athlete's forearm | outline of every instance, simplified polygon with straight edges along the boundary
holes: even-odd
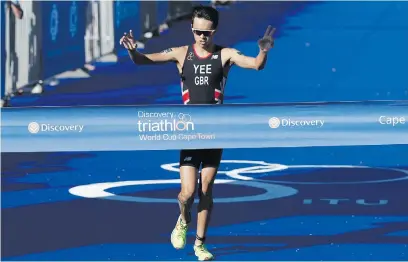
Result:
[[[261,70],[264,69],[265,63],[266,65],[267,57],[267,52],[265,52],[261,50],[260,50],[258,55],[257,56],[255,60],[255,66],[257,70]]]
[[[134,64],[142,65],[143,64],[148,64],[153,63],[153,61],[149,59],[146,55],[140,53],[135,50],[128,50],[128,53],[130,57]]]

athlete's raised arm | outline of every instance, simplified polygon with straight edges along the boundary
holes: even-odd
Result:
[[[159,53],[145,54],[140,53],[136,50],[137,44],[133,36],[132,30],[130,30],[128,35],[126,32],[120,40],[120,44],[124,46],[128,51],[129,55],[131,59],[134,63],[139,65],[148,64],[162,63],[174,61],[175,62],[177,61],[177,57],[180,51],[180,47],[169,48]]]
[[[267,60],[267,52],[272,48],[274,44],[274,40],[272,37],[276,29],[269,26],[268,27],[264,35],[258,42],[258,44],[260,49],[257,57],[252,57],[246,56],[237,50],[232,48],[229,50],[230,54],[230,62],[240,67],[258,70],[262,70]]]

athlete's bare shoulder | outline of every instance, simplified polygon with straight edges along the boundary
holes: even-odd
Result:
[[[162,51],[163,52],[179,52],[185,50],[187,50],[188,46],[180,46],[176,47],[172,47]]]
[[[164,50],[159,53],[165,54],[169,54],[170,53],[176,55],[180,53],[186,52],[187,48],[187,46],[181,46],[177,47],[171,47]]]
[[[231,58],[231,56],[235,53],[241,54],[237,49],[229,47],[224,47],[226,48],[223,48],[221,52],[222,52],[222,54],[226,57]]]
[[[223,49],[222,47],[221,53],[222,61],[223,65],[229,64],[230,61],[233,53],[236,52],[237,52],[237,50],[233,48],[228,47],[224,47]]]

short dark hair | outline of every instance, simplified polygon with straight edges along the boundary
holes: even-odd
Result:
[[[192,23],[193,25],[194,19],[195,18],[203,18],[212,22],[213,24],[213,29],[216,29],[218,25],[219,15],[218,10],[210,6],[201,6],[201,5],[193,8]]]

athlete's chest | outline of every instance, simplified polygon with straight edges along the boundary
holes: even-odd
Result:
[[[212,78],[217,78],[223,75],[223,68],[221,59],[220,54],[211,54],[206,57],[197,57],[194,52],[190,52],[187,57],[184,63],[183,70],[185,77],[200,77],[209,79]]]

